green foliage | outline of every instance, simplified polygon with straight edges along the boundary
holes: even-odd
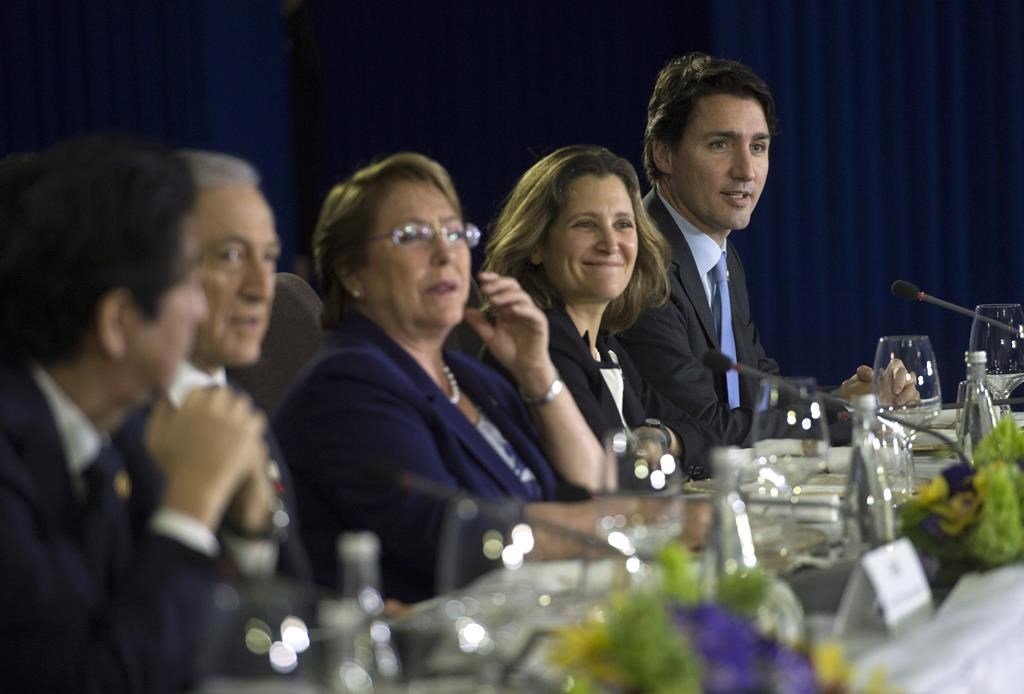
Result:
[[[770,580],[763,570],[756,568],[752,570],[722,575],[719,581],[717,598],[722,605],[739,616],[751,619],[755,617],[759,607],[764,601],[770,586]]]
[[[641,591],[624,598],[609,615],[607,625],[612,654],[623,672],[629,675],[630,683],[641,691],[667,694],[700,692],[701,674],[700,663],[683,634],[673,627],[662,597],[654,593]]]
[[[693,559],[691,552],[683,544],[672,543],[662,548],[658,553],[657,558],[662,571],[662,586],[666,596],[675,600],[682,604],[694,604],[700,600],[700,589],[697,568],[697,564]]]
[[[989,463],[979,475],[985,475],[980,482],[984,490],[984,510],[974,531],[968,536],[967,547],[971,556],[986,566],[998,566],[1014,561],[1019,557],[1024,546],[1024,532],[1021,525],[1021,511],[1017,492],[1020,473],[1015,465],[997,461]]]
[[[1012,417],[1005,417],[998,422],[996,426],[976,447],[974,451],[974,465],[979,468],[983,467],[998,461],[1009,463],[1015,463],[1024,457],[1024,431],[1017,426]]]

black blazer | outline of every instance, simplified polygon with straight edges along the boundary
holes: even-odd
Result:
[[[712,427],[725,444],[748,445],[758,384],[756,379],[740,376],[741,406],[730,411],[724,375],[713,375],[701,362],[706,351],[720,349],[713,316],[691,251],[676,223],[653,189],[644,199],[645,207],[669,243],[672,255],[670,270],[671,298],[665,306],[646,312],[635,325],[619,336],[633,358],[642,376],[673,403]],[[744,270],[736,248],[732,246],[727,255],[731,305],[738,362],[775,374],[780,371],[777,362],[767,356],[752,318]]]
[[[623,415],[629,427],[639,427],[649,417],[660,419],[677,434],[684,447],[683,468],[691,477],[698,479],[708,477],[707,459],[710,448],[718,443],[718,438],[712,428],[689,415],[653,389],[641,375],[627,351],[613,335],[602,334],[596,339],[603,355],[610,349],[616,353],[623,377]],[[608,430],[623,426],[617,407],[601,373],[600,365],[589,355],[589,347],[561,305],[546,311],[550,328],[550,341],[549,348],[552,360],[586,420],[599,440]]]
[[[214,562],[168,538],[130,529],[129,517],[147,517],[158,494],[148,487],[154,478],[148,460],[135,460],[112,446],[111,459],[132,478],[132,492],[127,501],[102,509],[102,517],[117,531],[101,545],[96,545],[82,529],[97,515],[88,515],[82,502],[74,495],[62,446],[49,406],[25,367],[0,366],[0,617],[0,689],[15,692],[164,692],[184,686],[191,672],[193,652],[214,584]],[[101,580],[93,567],[100,561],[111,567],[109,577]]]

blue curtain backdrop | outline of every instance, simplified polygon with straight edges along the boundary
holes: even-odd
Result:
[[[786,372],[836,383],[872,356],[878,335],[919,331],[933,336],[949,399],[960,376],[970,321],[932,307],[901,302],[887,293],[892,279],[907,278],[934,294],[963,304],[1024,300],[1018,269],[1024,224],[1024,75],[1022,2],[733,0],[560,3],[356,3],[339,0],[306,0],[312,46],[302,82],[289,69],[285,25],[278,0],[100,0],[8,0],[0,5],[0,153],[37,148],[77,131],[114,128],[141,131],[181,145],[211,147],[240,153],[260,165],[290,258],[294,240],[310,233],[310,210],[330,184],[380,153],[413,148],[436,157],[451,169],[471,220],[487,223],[517,176],[538,157],[563,144],[601,143],[639,164],[647,100],[656,72],[669,57],[697,49],[749,62],[776,94],[783,130],[773,145],[771,174],[751,227],[731,237],[746,259],[758,326]],[[295,124],[303,157],[293,158],[291,96],[305,104]],[[296,225],[294,183],[297,166],[302,180],[303,225]]]
[[[127,131],[139,133],[179,146],[214,148],[247,157],[260,168],[266,193],[276,213],[289,263],[295,235],[293,177],[285,33],[280,0],[248,0],[244,2],[193,0],[5,0],[0,3],[0,154],[39,149],[61,139],[84,131]]]

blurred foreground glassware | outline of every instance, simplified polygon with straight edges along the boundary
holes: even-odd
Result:
[[[442,528],[437,565],[437,589],[440,601],[432,622],[425,630],[434,632],[432,648],[435,657],[428,672],[423,670],[421,662],[416,664],[419,676],[438,676],[437,656],[445,668],[465,676],[468,672],[479,685],[499,685],[506,676],[509,666],[523,651],[533,621],[539,608],[538,594],[528,577],[528,560],[537,556],[534,528],[526,520],[520,503],[513,500],[494,500],[464,497],[450,502]]]
[[[894,540],[896,536],[896,517],[893,506],[893,495],[887,479],[885,449],[877,433],[878,428],[877,403],[875,396],[869,394],[854,398],[854,408],[852,448],[849,476],[843,503],[844,537],[849,555],[857,556],[865,550]]]
[[[792,379],[787,385],[762,381],[752,424],[753,457],[742,474],[742,487],[747,499],[755,545],[762,564],[780,570],[787,565],[793,553],[796,529],[793,501],[803,490],[802,485],[815,475],[826,471],[829,445],[829,435],[825,414],[814,379]]]
[[[1012,333],[981,320],[976,317],[972,325],[969,343],[969,351],[985,351],[987,355],[986,374],[985,381],[993,399],[1006,399],[1019,384],[1024,382],[1024,310],[1018,303],[999,303],[995,304],[979,304],[975,310],[976,316],[984,316],[1009,325],[1017,332]],[[1005,405],[1002,414],[1009,414],[1010,408]]]
[[[957,431],[957,437],[968,459],[973,459],[973,447],[995,427],[997,417],[986,384],[986,353],[982,351],[965,351],[966,374],[967,378],[964,383],[962,405],[959,415]]]
[[[662,494],[677,493],[681,488],[685,476],[678,462],[668,449],[669,443],[662,432],[646,427],[614,429],[604,435],[604,448],[606,461],[605,490],[615,490],[620,493],[649,494]]]
[[[748,458],[747,453],[736,447],[717,447],[711,451],[711,466],[714,473],[714,487],[711,529],[703,553],[701,571],[701,584],[703,597],[713,600],[717,595],[722,576],[752,570],[758,566],[757,552],[751,522],[740,488],[741,475]]]
[[[878,407],[883,414],[888,413],[919,427],[925,427],[940,414],[942,402],[941,387],[937,363],[929,337],[922,335],[881,336],[877,346],[874,364],[874,393]],[[908,384],[916,388],[917,396],[905,402],[894,400],[891,391],[891,380],[900,363],[908,375]],[[903,433],[911,447],[919,432],[915,429],[893,426]]]
[[[339,599],[322,601],[319,611],[320,622],[334,633],[326,659],[326,683],[329,691],[341,693],[358,693],[395,691],[401,674],[397,653],[392,645],[390,627],[382,618],[384,603],[380,589],[379,540],[373,532],[352,532],[339,535],[337,548],[342,591]]]

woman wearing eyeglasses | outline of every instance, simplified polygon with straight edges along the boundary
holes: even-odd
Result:
[[[470,248],[479,242],[479,229],[463,221],[457,194],[444,167],[420,154],[399,153],[361,170],[329,191],[314,237],[314,255],[324,291],[323,327],[329,331],[317,360],[306,370],[279,409],[274,424],[280,444],[294,471],[304,534],[318,581],[331,586],[336,580],[335,538],[347,529],[371,529],[381,537],[384,593],[407,602],[434,594],[434,564],[445,506],[444,494],[463,491],[486,499],[516,498],[528,503],[554,500],[559,479],[590,489],[598,488],[602,450],[570,395],[566,392],[548,353],[548,326],[545,317],[514,279],[481,272],[478,286],[494,311],[494,323],[466,305],[470,282]],[[519,392],[500,375],[466,355],[442,350],[448,333],[465,318],[515,381]],[[390,482],[396,472],[411,473],[442,491],[426,495]]]

